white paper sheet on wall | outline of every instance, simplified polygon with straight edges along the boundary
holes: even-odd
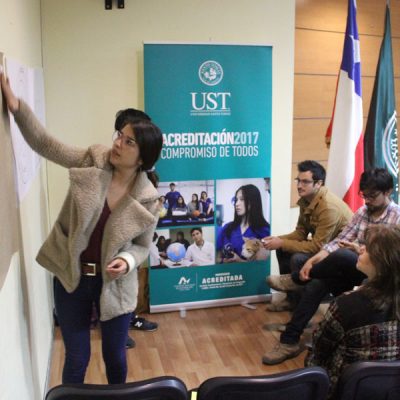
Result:
[[[43,73],[41,69],[33,69],[24,66],[12,59],[6,57],[6,67],[11,86],[16,95],[24,100],[31,108],[42,123],[45,124],[44,89]],[[40,157],[28,145],[22,135],[11,114],[10,116],[10,128],[15,160],[16,184],[19,202],[21,202],[29,191],[31,184],[38,172],[40,164]]]

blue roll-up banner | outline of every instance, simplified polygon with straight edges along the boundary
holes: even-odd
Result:
[[[269,253],[261,246],[260,239],[270,234],[271,120],[272,108],[272,47],[261,45],[161,44],[144,44],[145,110],[163,131],[164,143],[160,159],[156,166],[160,179],[159,191],[162,210],[150,254],[150,312],[156,312],[263,301],[269,292],[265,279],[270,270]]]

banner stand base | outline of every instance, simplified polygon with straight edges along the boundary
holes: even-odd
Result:
[[[204,308],[219,307],[237,305],[241,305],[244,307],[251,309],[255,309],[254,305],[248,303],[258,303],[267,302],[271,300],[271,294],[266,294],[262,295],[259,295],[240,297],[221,299],[202,301],[172,304],[152,305],[150,303],[150,313],[167,312],[175,311],[179,311],[181,318],[185,318],[187,310]]]
[[[256,310],[258,308],[255,305],[251,304],[248,303],[248,302],[244,302],[240,304],[241,306],[252,310]]]

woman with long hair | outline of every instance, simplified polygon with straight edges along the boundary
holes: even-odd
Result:
[[[234,220],[224,225],[217,239],[217,248],[218,254],[217,259],[221,262],[242,262],[247,260],[241,256],[244,242],[244,238],[254,239],[261,239],[270,234],[270,225],[265,219],[262,212],[262,204],[260,191],[254,184],[248,184],[240,187],[236,192],[233,200],[234,206]]]
[[[34,151],[69,170],[70,189],[52,230],[39,252],[37,258],[38,263],[55,275],[55,286],[54,291],[55,307],[65,346],[65,360],[62,377],[63,383],[83,383],[90,356],[90,330],[93,302],[100,316],[102,336],[102,351],[108,382],[114,384],[125,382],[127,374],[126,346],[131,315],[136,308],[138,288],[137,268],[147,259],[160,209],[156,187],[158,179],[153,169],[162,149],[162,133],[146,114],[134,109],[124,109],[116,115],[111,148],[95,144],[85,149],[65,144],[48,134],[24,101],[15,96],[5,76],[0,72],[1,89],[8,107],[25,139]]]
[[[169,239],[167,240],[164,235],[160,235],[157,241],[156,246],[158,249],[159,255],[164,259],[168,258],[166,252],[168,247],[171,242],[171,240]]]
[[[211,199],[212,198],[209,198],[207,193],[206,191],[202,191],[200,195],[200,199],[199,201],[202,209],[202,213],[203,213],[205,217],[211,217],[213,214],[213,203]]]
[[[184,232],[182,231],[178,231],[176,235],[176,239],[174,243],[179,243],[184,245],[185,249],[186,251],[190,245],[189,241],[184,237]]]
[[[373,225],[367,230],[365,238],[365,246],[361,246],[357,265],[357,269],[364,273],[368,279],[359,289],[339,297],[331,304],[323,320],[313,335],[313,345],[305,362],[307,366],[319,365],[327,370],[331,380],[330,399],[334,398],[337,381],[344,367],[356,361],[371,360],[400,360],[400,227],[396,225]]]
[[[168,203],[165,196],[163,195],[162,194],[159,198],[160,206],[161,206],[160,213],[160,219],[161,219],[167,216],[168,208],[169,208]]]
[[[201,201],[200,203],[199,198],[197,194],[193,192],[191,201],[187,204],[188,209],[188,213],[190,217],[198,218],[203,211]]]
[[[179,195],[175,204],[172,209],[172,215],[175,216],[186,216],[188,212],[188,209],[184,199],[182,195]]]

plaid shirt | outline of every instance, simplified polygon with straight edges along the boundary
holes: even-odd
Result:
[[[345,241],[354,242],[357,244],[364,244],[364,237],[366,229],[371,225],[382,224],[393,225],[400,224],[400,206],[391,201],[388,206],[380,216],[374,219],[368,212],[367,206],[363,206],[358,209],[349,223],[336,238],[324,246],[322,248],[330,253],[338,249],[339,249],[339,241]]]
[[[364,294],[361,289],[338,297],[330,306],[323,320],[313,334],[313,345],[305,361],[305,366],[320,366],[326,369],[330,378],[331,384],[328,398],[333,400],[338,380],[344,368],[348,365],[357,361],[370,360],[400,360],[400,321],[392,320],[390,313],[374,310],[370,301]]]

